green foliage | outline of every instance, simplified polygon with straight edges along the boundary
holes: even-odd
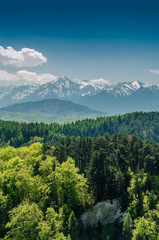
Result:
[[[68,156],[74,157],[76,166],[78,166],[83,173],[88,177],[89,185],[90,189],[92,189],[94,196],[96,202],[109,199],[119,198],[123,209],[129,209],[132,218],[128,215],[125,220],[123,228],[124,230],[124,239],[131,239],[133,230],[136,226],[131,222],[145,215],[150,210],[156,209],[157,203],[159,200],[159,177],[158,179],[159,171],[159,164],[158,160],[159,146],[157,143],[146,140],[145,142],[134,136],[127,136],[124,134],[116,134],[111,137],[107,135],[102,137],[90,138],[71,138],[62,139],[56,146],[55,154],[58,160],[62,155],[65,162]],[[151,168],[147,166],[147,159],[151,159]],[[112,233],[109,235],[110,239],[114,239],[114,227]],[[85,142],[85,147],[83,151],[82,142]],[[85,168],[82,167],[83,160]],[[90,151],[86,151],[89,147]],[[103,230],[103,236],[104,234],[104,228]]]
[[[63,137],[69,136],[73,136],[78,137],[78,136],[91,137],[103,136],[105,133],[109,133],[111,135],[118,133],[125,133],[131,135],[135,135],[143,139],[147,139],[159,142],[159,128],[158,130],[159,112],[151,112],[147,113],[141,112],[135,112],[133,113],[128,113],[123,115],[107,117],[99,117],[96,119],[88,119],[83,120],[69,123],[61,125],[55,122],[50,124],[38,123],[32,123],[4,121],[0,120],[0,137],[1,135],[0,144],[5,147],[7,143],[8,144],[15,147],[19,147],[31,141],[29,144],[33,141],[37,141],[39,139],[34,139],[35,136],[40,137],[39,141],[43,141],[46,143],[50,144],[54,143],[58,141]],[[147,160],[147,168],[151,160],[149,157]],[[39,122],[39,116],[34,114],[34,122],[36,116]],[[72,115],[70,118],[73,121]]]
[[[78,225],[77,220],[73,211],[72,211],[69,217],[68,222],[68,230],[70,234],[72,240],[77,240],[78,238]]]
[[[159,200],[158,190],[159,188],[159,177],[157,176],[151,176],[148,174],[141,172],[136,174],[132,173],[131,172],[132,178],[130,182],[130,186],[128,189],[130,200],[129,209],[133,218],[137,218],[137,217],[141,216],[149,210],[151,210],[155,208],[157,203]]]
[[[44,221],[40,224],[39,225],[39,233],[38,235],[40,240],[51,239],[49,240],[53,239],[66,240],[66,239],[62,232],[63,228],[63,216],[62,209],[59,210],[59,214],[58,212],[57,214],[53,208],[47,208],[46,215],[46,221]]]
[[[69,233],[67,239],[67,240],[71,240],[71,237]]]
[[[102,233],[102,240],[104,240],[109,239],[107,233],[108,229],[107,231],[107,225],[104,225]]]
[[[132,238],[132,233],[133,223],[130,213],[128,212],[124,220],[123,227],[123,231],[124,239],[129,240],[133,239]]]
[[[53,155],[54,147],[48,148],[39,143],[35,143],[28,147],[23,147],[15,149],[11,147],[1,149],[0,154],[0,223],[1,237],[5,235],[5,239],[29,239],[27,240],[38,239],[42,240],[49,239],[66,239],[63,233],[64,231],[67,235],[68,230],[65,223],[68,221],[69,215],[72,210],[77,211],[79,215],[91,202],[91,198],[88,192],[88,185],[86,180],[83,175],[79,174],[79,169],[75,167],[74,160],[69,157],[67,161],[60,164]]]
[[[107,135],[95,137],[64,137],[53,146],[46,143],[40,143],[35,141],[46,141],[45,136],[49,136],[51,125],[40,124],[32,125],[23,124],[25,131],[25,137],[29,136],[28,129],[36,136],[37,130],[41,136],[44,135],[44,139],[33,138],[26,146],[15,148],[8,146],[0,149],[0,237],[3,239],[31,239],[46,240],[59,239],[63,240],[67,239],[108,239],[115,240],[117,235],[119,240],[126,239],[157,239],[159,230],[159,144],[148,140],[144,141],[137,137],[124,134],[116,134],[112,136]],[[122,211],[129,211],[125,219],[123,225],[119,220],[105,226],[101,224],[95,227],[84,226],[80,217],[92,204],[109,199],[111,201],[118,199],[121,205]],[[75,125],[65,125],[61,126],[53,124],[57,132],[62,128],[70,132],[70,127]],[[16,131],[10,126],[8,133],[8,137],[11,131],[16,136]],[[23,131],[16,122],[18,131]],[[80,129],[84,128],[79,120]],[[88,128],[90,128],[90,123],[88,119]],[[80,134],[77,130],[76,135]],[[18,137],[20,140],[20,133]],[[4,141],[4,135],[2,137]]]
[[[42,212],[35,203],[29,204],[28,202],[20,204],[18,207],[17,207],[10,211],[10,222],[7,223],[6,228],[9,229],[5,238],[3,239],[16,239],[14,240],[23,239],[28,239],[32,240],[37,239],[38,233],[39,233],[38,226],[43,219],[43,214]]]
[[[143,218],[145,217],[141,217],[141,218],[135,221],[135,228],[133,232],[133,236],[132,240],[136,240],[141,239],[145,240],[149,239],[149,240],[153,239],[151,240],[157,239],[158,233],[158,231],[156,227],[156,223],[155,221],[151,221],[148,219]]]
[[[75,209],[75,208],[80,202],[82,203],[84,196],[86,192],[85,188],[86,184],[86,181],[82,176],[78,175],[78,170],[75,166],[73,159],[69,158],[68,159],[68,160],[60,165],[59,164],[56,168],[55,175],[55,179],[57,187],[57,192],[59,205],[61,206],[65,203],[67,204],[70,209]]]

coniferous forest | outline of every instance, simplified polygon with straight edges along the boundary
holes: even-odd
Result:
[[[159,114],[155,112],[149,113],[139,112],[114,117],[100,118],[94,120],[88,119],[69,124],[60,125],[55,123],[48,125],[42,123],[38,124],[1,121],[0,126],[1,139],[0,160],[0,239],[9,240],[13,239],[40,240],[62,239],[81,240],[112,240],[117,239],[122,240],[159,239],[159,161],[158,122]]]
[[[46,124],[42,122],[40,123],[28,123],[22,122],[4,121],[0,120],[0,145],[5,146],[9,145],[15,147],[19,147],[28,144],[28,142],[32,143],[36,141],[40,141],[49,144],[54,144],[62,138],[67,136],[84,137],[93,137],[102,136],[106,133],[112,135],[116,133],[125,133],[129,135],[134,135],[139,137],[144,140],[148,139],[154,141],[159,142],[159,128],[158,124],[159,120],[159,112],[147,112],[149,113],[141,112],[135,112],[133,113],[129,113],[122,115],[115,116],[109,117],[99,117],[95,119],[78,120],[78,121],[70,123],[66,123],[62,125],[57,123]]]

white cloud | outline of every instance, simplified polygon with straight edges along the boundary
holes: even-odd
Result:
[[[27,48],[23,48],[19,51],[14,50],[12,47],[7,47],[7,49],[4,49],[1,45],[0,47],[0,63],[2,63],[4,65],[13,65],[17,67],[32,67],[40,65],[47,62],[47,60],[40,52],[36,51],[33,49]]]
[[[155,74],[159,75],[159,70],[157,70],[149,69],[149,71]]]
[[[42,84],[56,80],[57,77],[51,74],[38,74],[34,72],[30,72],[25,70],[20,70],[22,71],[18,71],[17,74],[17,75],[19,78],[20,79],[25,83],[23,84]]]
[[[5,82],[5,81],[10,82],[14,81],[12,82],[17,82],[19,79],[19,77],[15,74],[8,73],[7,71],[1,70],[0,71],[0,82]]]
[[[57,77],[51,74],[45,73],[47,74],[38,74],[34,72],[31,72],[24,70],[19,71],[14,74],[8,73],[7,71],[1,70],[0,71],[0,86],[17,85],[28,85],[43,84],[54,81],[56,81]]]

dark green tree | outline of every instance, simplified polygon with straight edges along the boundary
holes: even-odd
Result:
[[[130,213],[128,212],[124,220],[123,227],[123,231],[124,239],[127,240],[131,240],[132,238],[132,233],[133,223]]]
[[[68,224],[68,230],[71,237],[71,240],[77,240],[78,238],[78,234],[79,232],[77,220],[73,211],[72,211],[69,217]]]

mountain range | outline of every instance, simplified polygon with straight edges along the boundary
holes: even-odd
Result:
[[[89,81],[76,79],[72,80],[64,76],[60,77],[56,77],[53,81],[42,84],[29,85],[16,87],[12,86],[0,88],[0,107],[2,108],[10,105],[15,103],[30,102],[42,100],[47,99],[55,99],[67,100],[71,101],[75,103],[82,104],[98,111],[105,112],[109,114],[120,114],[128,112],[139,111],[159,111],[159,104],[158,106],[159,99],[159,87],[155,85],[147,84],[138,81],[128,82],[123,82],[116,84],[110,86],[109,81],[102,79],[96,79]]]
[[[91,96],[96,94],[105,89],[109,86],[107,80],[101,79],[89,81],[73,80],[68,79],[68,78],[63,76],[55,79],[52,81],[45,84],[26,85],[17,87],[10,86],[8,87],[1,87],[0,90],[0,107],[4,107],[14,103],[20,102],[35,101],[45,99],[54,99],[52,98],[68,100],[80,103],[82,103],[82,99],[86,96]]]

